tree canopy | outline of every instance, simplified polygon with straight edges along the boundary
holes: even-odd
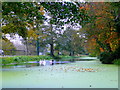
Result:
[[[72,2],[3,2],[2,7],[2,15],[3,13],[2,22],[3,26],[2,27],[2,32],[6,34],[7,33],[16,33],[23,37],[27,42],[27,39],[38,40],[39,42],[45,44],[43,45],[50,44],[51,46],[51,53],[54,54],[53,50],[59,50],[59,48],[61,48],[67,51],[79,53],[83,52],[87,50],[90,53],[96,55],[101,55],[99,54],[103,52],[110,53],[114,53],[119,52],[120,36],[120,28],[119,30],[120,24],[120,3],[110,2],[83,2],[85,3],[79,2],[74,2],[70,1]],[[77,26],[77,25],[82,27],[78,30],[72,27]],[[118,57],[116,56],[116,58],[120,58]],[[72,47],[75,46],[77,47]]]

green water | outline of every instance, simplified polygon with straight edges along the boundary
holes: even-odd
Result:
[[[118,67],[115,65],[113,65],[101,64],[99,60],[94,60],[92,61],[77,61],[72,63],[64,64],[51,65],[43,66],[37,66],[25,68],[26,67],[12,68],[3,68],[2,71],[2,88],[118,88]],[[84,69],[88,69],[87,68],[93,69],[90,71]]]

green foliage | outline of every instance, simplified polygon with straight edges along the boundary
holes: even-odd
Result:
[[[33,20],[35,22],[36,22],[34,18],[35,16],[38,24],[39,23],[42,23],[43,17],[44,19],[43,15],[40,14],[38,7],[39,7],[38,3],[34,2],[35,3],[31,2],[3,2],[2,5],[2,24],[3,22],[2,32],[6,34],[7,33],[13,33],[17,34],[16,33],[23,37],[24,38],[28,37],[27,36],[27,28],[28,26],[26,25],[31,24],[33,24]],[[36,24],[36,23],[34,24],[35,26]],[[39,22],[38,21],[39,19]]]
[[[94,3],[95,2],[89,2],[91,3],[86,3],[86,6],[82,8],[86,11],[86,15],[91,16],[90,18],[92,22],[86,23],[87,24],[83,26],[84,30],[83,32],[87,35],[85,36],[89,39],[86,41],[88,41],[92,38],[95,39],[96,47],[97,47],[99,48],[95,48],[94,49],[95,45],[93,42],[90,47],[90,44],[88,48],[88,49],[92,51],[91,52],[89,51],[90,53],[95,54],[96,51],[104,52],[100,54],[100,60],[102,63],[109,64],[113,63],[112,61],[116,59],[120,58],[120,48],[116,48],[119,47],[120,43],[120,28],[119,30],[120,24],[120,7],[119,9],[120,3],[109,2],[107,3],[103,2],[103,3],[98,2]],[[88,43],[90,42],[86,42]],[[92,18],[93,17],[95,18]],[[97,45],[98,43],[98,46]]]
[[[116,65],[120,65],[120,59],[116,59],[112,62]]]
[[[14,61],[15,60],[10,57],[6,57],[8,58],[2,58],[2,64],[6,65],[5,64],[13,63]]]
[[[42,59],[49,60],[53,58],[49,56],[45,56],[41,55],[42,56],[21,56],[7,57],[2,57],[2,64],[4,65],[12,63],[21,63],[31,61],[35,61],[44,60]]]
[[[12,42],[9,41],[11,40],[9,40],[5,38],[6,39],[2,39],[2,51],[3,49],[5,56],[6,54],[9,55],[14,53],[14,49],[15,51],[16,49]],[[11,54],[11,52],[12,52],[12,53]]]
[[[90,55],[88,56],[92,57],[96,57],[96,53],[90,53]]]
[[[53,17],[50,22],[51,22],[51,24],[63,25],[71,22],[71,24],[78,23],[79,23],[83,20],[80,21],[80,19],[83,19],[79,16],[82,16],[83,12],[82,14],[79,10],[79,3],[75,2],[74,3],[72,2],[63,2],[65,3],[61,2],[41,2],[41,5],[45,8],[46,12],[50,12],[50,13],[52,16]],[[67,19],[63,21],[60,20],[63,19]]]
[[[60,36],[57,41],[58,44],[56,46],[56,50],[59,50],[60,52],[64,50],[68,52],[69,52],[69,55],[71,52],[72,55],[76,54],[80,54],[84,52],[84,49],[82,44],[83,44],[84,39],[81,37],[80,36],[79,32],[76,30],[71,28],[67,28],[66,31],[64,31],[63,35]]]
[[[61,56],[57,57],[56,55],[56,57],[46,56],[40,55],[42,56],[20,56],[8,57],[4,57],[0,58],[2,61],[3,66],[4,65],[13,64],[21,64],[25,62],[32,61],[34,61],[45,60],[43,59],[48,60],[53,59],[60,60],[58,59],[64,60],[68,60],[76,58],[79,58],[79,56]]]
[[[64,60],[69,59],[79,58],[81,56],[65,56],[61,55],[63,56],[58,56],[62,59],[66,59]]]
[[[120,45],[113,53],[113,55],[115,58],[116,59],[120,58]]]
[[[113,53],[107,52],[102,52],[100,55],[100,61],[104,64],[112,64],[114,59]]]
[[[119,63],[120,61],[119,62],[120,54],[120,47],[119,47],[113,52],[102,52],[100,55],[100,61],[103,63],[108,64],[115,63]],[[118,61],[117,62],[117,60],[118,60]]]

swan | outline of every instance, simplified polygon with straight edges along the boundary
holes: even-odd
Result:
[[[46,61],[45,60],[41,60],[40,59],[39,64],[45,66],[46,65]]]
[[[52,66],[54,62],[54,60],[51,60],[49,62]]]

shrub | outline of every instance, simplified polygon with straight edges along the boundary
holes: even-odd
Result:
[[[113,55],[114,54],[115,59],[120,59],[120,46],[114,51]]]
[[[100,55],[100,61],[104,64],[112,64],[114,59],[114,57],[113,53],[106,52],[102,52]]]
[[[15,61],[11,58],[13,57],[5,57],[3,58],[2,59],[2,64],[7,65],[5,64],[13,63]]]
[[[119,65],[120,65],[120,57],[119,59],[115,59],[113,62],[114,64]]]

